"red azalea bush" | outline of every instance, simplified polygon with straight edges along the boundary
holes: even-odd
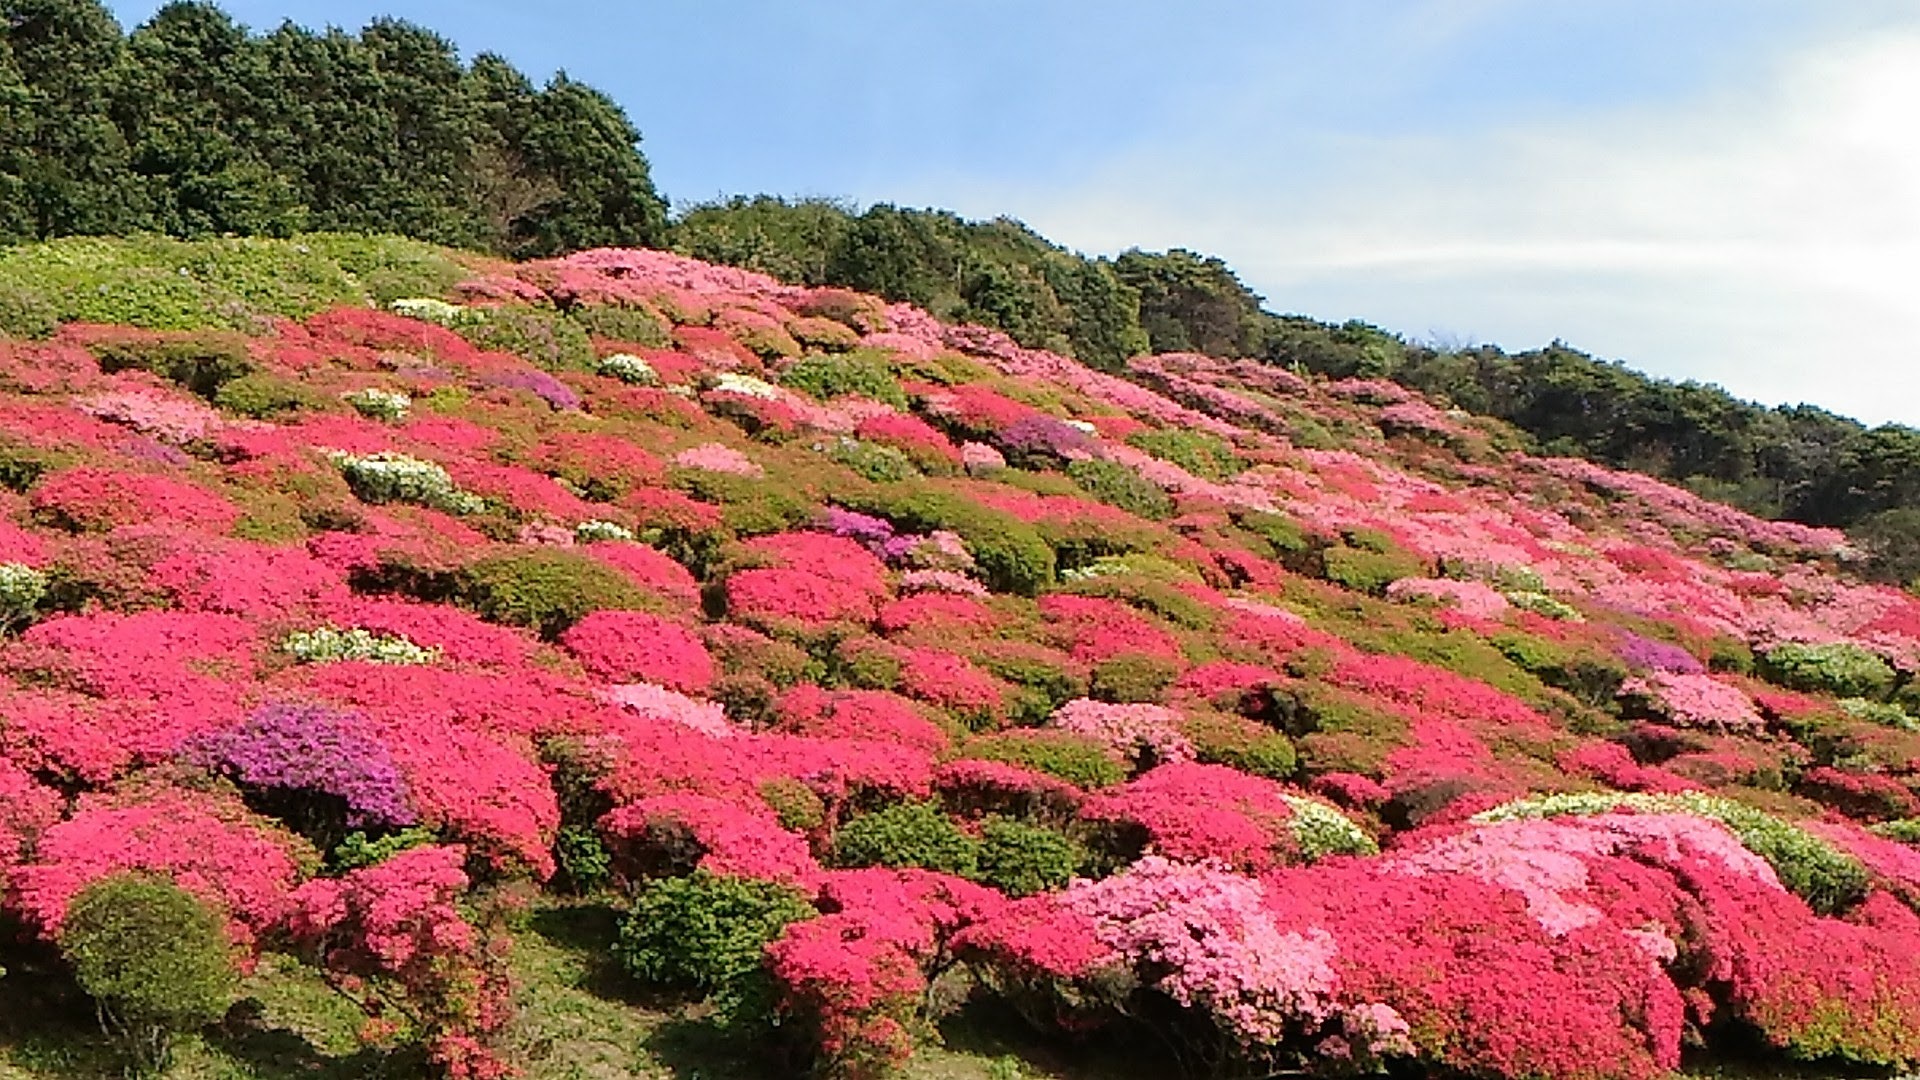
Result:
[[[164,876],[214,906],[226,918],[228,932],[237,945],[248,948],[287,914],[291,894],[316,861],[311,848],[272,822],[252,814],[234,798],[165,786],[135,786],[123,791],[82,796],[71,817],[46,829],[39,839],[33,863],[18,868],[11,874],[17,908],[47,938],[57,936],[70,901],[91,883],[121,872],[138,871]]]
[[[366,1034],[379,1035],[393,1028],[389,1009],[411,1020],[434,1061],[449,1077],[488,1080],[514,1074],[490,1044],[511,1015],[511,988],[504,966],[504,944],[486,937],[462,915],[457,902],[469,885],[462,848],[430,845],[405,850],[383,861],[336,878],[312,880],[293,894],[286,923],[290,937],[313,958],[330,980],[361,1004],[371,1020]]]
[[[106,531],[121,526],[159,522],[216,535],[228,532],[240,517],[240,510],[226,499],[199,486],[156,473],[130,472],[83,466],[51,474],[36,484],[31,496],[34,511],[56,525],[76,531]]]
[[[600,611],[589,614],[562,634],[559,643],[595,677],[610,682],[653,682],[687,694],[706,691],[714,677],[714,662],[699,637],[675,623],[655,615],[629,611]]]

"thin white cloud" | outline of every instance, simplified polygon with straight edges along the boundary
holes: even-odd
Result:
[[[1920,84],[1920,28],[1911,25],[1808,45],[1744,84],[1692,101],[1618,109],[1444,137],[1351,138],[1279,133],[1269,145],[1248,129],[1192,131],[1181,145],[1162,145],[1103,164],[1076,191],[982,192],[965,202],[1013,208],[1046,235],[1087,251],[1180,245],[1221,254],[1278,307],[1332,318],[1363,317],[1417,336],[1436,331],[1524,348],[1558,337],[1657,374],[1719,382],[1737,394],[1771,402],[1810,401],[1866,420],[1920,423]],[[1470,24],[1484,5],[1447,12]],[[1448,23],[1414,38],[1445,37]]]

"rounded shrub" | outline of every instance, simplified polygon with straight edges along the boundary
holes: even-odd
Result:
[[[859,867],[919,868],[971,877],[978,867],[979,843],[965,834],[934,802],[904,802],[853,817],[840,830],[835,840],[834,861],[840,866]]]
[[[788,886],[757,879],[725,877],[698,870],[689,876],[654,880],[643,887],[621,923],[615,953],[623,968],[637,980],[654,986],[697,991],[707,996],[723,1019],[733,1021],[757,1018],[770,1007],[771,990],[762,965],[763,948],[790,924],[817,914],[804,895]]]
[[[1805,692],[1826,693],[1845,698],[1880,698],[1892,689],[1896,676],[1892,668],[1878,655],[1860,646],[1847,642],[1816,644],[1787,643],[1776,647],[1761,656],[1760,669],[1764,677],[1788,688]]]
[[[1158,703],[1163,699],[1165,690],[1179,675],[1181,665],[1165,657],[1139,653],[1124,653],[1097,663],[1092,673],[1090,696],[1101,701],[1117,703]]]
[[[1172,498],[1163,490],[1127,466],[1116,462],[1097,459],[1084,459],[1071,462],[1067,468],[1068,476],[1095,499],[1148,520],[1159,520],[1172,516],[1174,506]]]
[[[665,319],[647,307],[604,304],[575,308],[568,316],[590,336],[652,348],[663,348],[671,345],[670,329]]]
[[[100,880],[81,891],[73,901],[59,935],[59,947],[81,987],[97,1001],[103,1021],[140,1072],[158,1072],[168,1064],[173,1036],[219,1021],[236,995],[237,975],[220,916],[199,899],[168,880],[125,873]]]
[[[1298,767],[1297,753],[1291,739],[1243,716],[1212,712],[1200,712],[1190,717],[1182,726],[1182,732],[1194,747],[1197,760],[1202,763],[1226,765],[1254,775],[1276,780],[1290,779]]]
[[[616,569],[572,549],[514,550],[481,560],[462,570],[457,591],[462,600],[489,621],[530,628],[547,638],[556,637],[593,611],[612,609],[645,609],[651,606],[649,597]]]
[[[803,357],[787,368],[779,379],[784,386],[801,391],[821,400],[850,395],[859,395],[906,410],[906,397],[894,375],[889,354],[875,350],[856,350],[848,353],[813,353]]]
[[[477,348],[516,355],[546,370],[587,369],[593,365],[594,353],[588,332],[577,323],[549,309],[526,306],[505,306],[471,310],[485,316],[461,320],[453,329]]]
[[[1074,878],[1090,856],[1082,844],[1055,830],[996,815],[986,819],[981,828],[976,876],[978,880],[1016,897],[1062,887]]]
[[[1125,778],[1126,770],[1101,743],[1089,737],[1066,731],[1017,729],[968,740],[964,747],[962,757],[1022,766],[1086,788],[1096,788],[1116,784]]]

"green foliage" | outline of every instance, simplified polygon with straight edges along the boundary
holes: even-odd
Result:
[[[591,368],[594,362],[593,347],[586,331],[577,323],[549,309],[526,306],[505,306],[473,310],[485,312],[484,317],[461,320],[454,329],[477,348],[516,355],[544,369],[552,371]]]
[[[1210,713],[1200,713],[1191,717],[1182,728],[1183,733],[1194,746],[1197,760],[1203,763],[1227,765],[1251,774],[1277,780],[1291,779],[1298,767],[1297,753],[1291,739],[1279,732],[1273,731],[1243,717]]]
[[[1205,432],[1169,428],[1138,432],[1128,437],[1127,443],[1149,454],[1180,466],[1196,476],[1217,481],[1225,481],[1242,471],[1244,466],[1229,443],[1218,436]]]
[[[785,777],[776,777],[763,781],[759,787],[760,796],[774,812],[783,828],[805,832],[819,828],[825,823],[827,808],[821,797],[811,788],[801,781]]]
[[[1313,546],[1304,530],[1290,518],[1282,514],[1248,510],[1236,512],[1232,518],[1235,525],[1263,541],[1267,549],[1262,554],[1291,565],[1301,556],[1311,551]]]
[[[907,406],[905,395],[894,376],[890,354],[879,350],[858,350],[847,353],[815,353],[802,357],[780,375],[781,384],[823,400],[850,395],[863,396],[904,410]]]
[[[1149,520],[1161,520],[1172,516],[1174,507],[1172,498],[1161,488],[1121,463],[1099,459],[1085,459],[1072,462],[1067,467],[1067,475],[1095,499]]]
[[[1177,248],[1163,253],[1147,253],[1135,248],[1121,254],[1113,265],[1119,279],[1139,294],[1140,323],[1154,352],[1196,352],[1214,356],[1233,357],[1253,355],[1260,346],[1264,319],[1259,296],[1250,291],[1220,259]]]
[[[906,453],[894,447],[847,438],[841,438],[826,445],[827,457],[867,480],[878,483],[892,483],[914,479],[921,475],[920,470]]]
[[[1761,656],[1760,671],[1766,678],[1794,690],[1846,697],[1881,698],[1892,689],[1896,673],[1880,656],[1860,646],[1845,641],[1813,645],[1790,642],[1776,647]]]
[[[127,36],[98,3],[71,3],[10,23],[0,91],[0,244],[57,236],[162,233],[185,237],[231,235],[286,237],[305,229],[400,234],[525,256],[617,244],[653,245],[662,241],[666,214],[637,148],[638,135],[612,100],[561,75],[539,90],[497,55],[483,54],[464,66],[451,41],[394,19],[378,19],[356,35],[334,30],[317,33],[289,24],[255,37],[210,3],[171,3]],[[370,273],[361,278],[380,300],[443,290],[448,275],[423,257],[391,277]],[[375,245],[333,245],[341,257],[380,258]]]
[[[1087,737],[1067,732],[1016,729],[1007,732],[970,739],[963,747],[963,755],[968,758],[1017,765],[1050,775],[1084,788],[1098,788],[1116,784],[1125,778],[1125,769],[1101,744]]]
[[[1078,841],[1055,830],[994,814],[982,823],[978,852],[976,878],[1015,898],[1065,886],[1086,864],[1090,854]]]
[[[576,825],[566,825],[559,830],[554,846],[555,863],[569,889],[578,894],[590,893],[606,885],[612,878],[613,856],[600,836],[594,829]]]
[[[1052,583],[1055,571],[1054,549],[1035,529],[1011,515],[984,507],[963,497],[922,484],[910,486],[881,485],[864,492],[854,492],[839,500],[849,509],[885,517],[900,531],[926,533],[944,529],[959,534],[973,555],[984,580],[993,590],[1031,596]]]
[[[157,1072],[168,1065],[172,1036],[211,1024],[223,1016],[236,995],[237,975],[220,915],[172,881],[122,873],[91,884],[75,896],[60,933],[59,946],[81,987],[98,1002],[102,1017],[141,1072]]]
[[[458,597],[489,621],[530,628],[551,639],[594,611],[606,609],[635,609],[649,607],[648,597],[617,571],[587,555],[568,549],[555,548],[508,552],[481,560],[459,572]]]
[[[109,374],[130,369],[146,371],[177,383],[200,396],[215,400],[223,385],[250,373],[253,369],[245,341],[237,335],[215,334],[180,334],[148,339],[109,340],[95,345],[92,350],[103,371]]]
[[[718,876],[697,870],[691,876],[653,880],[641,888],[629,913],[622,919],[615,955],[627,972],[645,984],[704,992],[725,1022],[751,1021],[763,1015],[771,1000],[762,963],[763,948],[793,922],[813,917],[815,912],[803,894],[789,887],[762,880]]]
[[[971,877],[978,866],[979,844],[960,830],[935,802],[903,802],[853,817],[838,830],[832,858],[837,865],[851,867],[883,866],[893,868],[914,867]]]
[[[574,308],[568,315],[580,328],[593,337],[653,348],[663,348],[671,345],[670,326],[662,316],[646,307],[599,304]]]
[[[335,262],[374,304],[383,306],[401,298],[442,295],[473,274],[451,250],[398,236],[324,232],[299,235],[294,241]]]
[[[1384,595],[1387,586],[1399,579],[1424,576],[1426,568],[1418,557],[1404,552],[1368,550],[1360,547],[1336,546],[1323,552],[1325,579],[1355,591],[1374,596]]]
[[[310,390],[299,383],[269,372],[252,372],[222,383],[213,396],[213,404],[222,410],[252,419],[271,420],[299,410],[318,407],[319,402]]]
[[[439,839],[432,830],[424,827],[412,826],[371,839],[364,831],[350,833],[332,850],[330,861],[333,869],[341,874],[376,864],[409,849],[437,843]]]
[[[1123,653],[1100,662],[1093,669],[1089,695],[1103,701],[1121,703],[1161,701],[1166,688],[1178,677],[1182,666],[1169,658],[1139,653]]]

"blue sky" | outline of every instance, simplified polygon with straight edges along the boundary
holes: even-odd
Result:
[[[658,186],[678,203],[758,191],[949,207],[970,216],[1013,215],[1064,245],[1091,252],[1184,246],[1223,256],[1276,310],[1368,320],[1415,338],[1527,348],[1557,338],[1655,374],[1714,382],[1764,403],[1807,401],[1867,420],[1920,423],[1920,101],[1920,6],[1906,0],[1239,0],[968,0],[503,2],[480,0],[226,0],[225,8],[257,30],[285,21],[356,28],[380,13],[423,22],[471,53],[497,51],[538,79],[562,68],[618,98],[640,128]],[[154,0],[111,4],[129,26],[153,12]]]

